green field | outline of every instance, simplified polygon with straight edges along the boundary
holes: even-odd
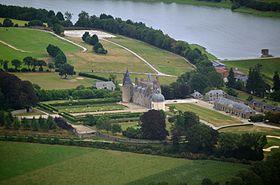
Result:
[[[280,136],[280,130],[278,129],[267,128],[263,127],[255,126],[251,125],[253,126],[244,126],[230,127],[219,129],[219,132],[223,132],[240,133],[261,133],[267,135],[269,135]]]
[[[12,22],[15,24],[18,24],[18,26],[25,26],[25,24],[28,24],[28,21],[19,20],[15,19],[9,19],[13,21]],[[0,23],[4,23],[3,22],[5,18],[1,18],[0,16]]]
[[[241,170],[246,170],[249,166],[240,164],[206,160],[190,160],[139,154],[106,150],[77,147],[49,145],[34,144],[28,143],[4,142],[0,142],[0,151],[1,155],[0,162],[0,184],[6,185],[15,184],[19,185],[22,184],[56,184],[65,185],[71,184],[73,185],[78,184],[113,185],[134,184],[144,185],[154,181],[166,181],[174,185],[182,181],[192,185],[200,185],[201,181],[205,176],[216,181],[225,181],[232,177]]]
[[[225,65],[229,67],[238,68],[240,71],[245,73],[248,74],[249,70],[249,68],[252,68],[258,64],[261,64],[262,66],[262,73],[269,78],[272,79],[274,72],[276,71],[280,72],[280,58],[265,58],[261,59],[261,58],[259,59],[240,60],[232,61],[222,61]]]
[[[241,123],[239,120],[227,115],[221,113],[217,111],[212,110],[196,105],[191,103],[188,103],[184,104],[173,104],[177,110],[184,111],[188,111],[193,112],[199,116],[200,118],[201,119],[210,123],[214,125],[215,126],[220,126],[224,125]]]
[[[150,63],[157,69],[162,72],[168,74],[178,76],[184,73],[193,69],[192,67],[184,58],[167,51],[160,49],[140,41],[128,38],[121,36],[117,36],[119,37],[107,39],[109,40],[119,44],[126,47],[130,49],[145,59]]]
[[[30,73],[13,73],[16,75],[21,79],[30,81],[33,83],[38,84],[41,88],[46,89],[68,89],[75,88],[80,85],[84,85],[86,87],[92,87],[95,83],[98,80],[77,76],[69,77],[66,79],[62,78],[57,74],[59,73],[50,72],[46,72],[42,73],[38,72],[34,73]]]

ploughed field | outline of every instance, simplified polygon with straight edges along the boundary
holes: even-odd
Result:
[[[153,182],[160,182],[165,181],[175,185],[179,182],[186,182],[193,185],[199,185],[202,179],[206,177],[210,178],[216,181],[224,182],[235,175],[241,170],[246,170],[249,166],[240,164],[206,160],[190,160],[148,155],[106,150],[87,148],[67,146],[34,144],[28,143],[6,142],[0,142],[0,151],[1,155],[0,162],[0,184],[6,185],[13,184],[62,184],[84,184],[107,185],[134,184],[144,185]]]

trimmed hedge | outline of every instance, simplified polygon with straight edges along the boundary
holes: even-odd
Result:
[[[103,81],[108,81],[110,80],[104,77],[98,76],[94,74],[83,73],[81,72],[77,75],[81,76],[95,79]]]
[[[111,103],[115,103],[121,101],[121,98],[101,98],[99,99],[94,99],[83,101],[70,101],[59,103],[59,102],[57,103],[53,103],[47,105],[56,106],[64,106],[79,105],[96,104],[102,104]]]

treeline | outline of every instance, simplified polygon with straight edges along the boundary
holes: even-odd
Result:
[[[12,116],[11,113],[3,111],[0,111],[0,126],[4,126],[7,129],[12,129],[16,130],[20,129],[36,131],[44,131],[53,130],[57,129],[57,125],[53,118],[49,116],[47,119],[40,117],[39,116],[39,119],[32,118],[34,119],[28,119],[24,118],[20,120],[17,118]]]
[[[40,21],[44,23],[47,23],[49,27],[53,27],[55,24],[59,24],[64,26],[65,27],[73,26],[72,22],[71,21],[72,16],[73,15],[66,11],[64,16],[60,11],[56,13],[52,10],[49,11],[45,9],[39,9],[28,7],[24,7],[8,5],[4,5],[0,4],[0,17],[10,18],[28,21]]]
[[[268,2],[257,0],[231,0],[232,4],[233,2],[232,9],[235,9],[241,7],[246,7],[262,11],[280,11],[280,3],[278,2]]]
[[[10,61],[0,59],[0,70],[6,71],[9,72],[37,72],[35,71],[43,72],[44,70],[43,66],[48,66],[48,69],[45,71],[50,71],[55,68],[54,67],[52,63],[47,64],[44,60],[41,60],[28,56],[22,60],[14,59]],[[14,65],[14,68],[9,68],[9,64],[10,62],[13,67]],[[38,67],[40,68],[37,68]]]
[[[66,56],[62,50],[58,47],[51,44],[50,43],[47,47],[47,51],[50,56],[54,58],[54,64],[57,69],[58,67],[59,74],[60,76],[64,76],[64,78],[67,78],[68,75],[73,75],[75,74],[73,66],[67,63],[67,59]]]
[[[280,113],[266,112],[265,115],[259,114],[255,115],[250,117],[250,120],[253,122],[263,122],[268,121],[270,123],[280,124]]]
[[[104,89],[98,89],[100,90],[90,88],[78,87],[75,89],[54,90],[46,90],[42,89],[37,85],[35,85],[35,91],[40,101],[59,100],[79,99],[86,99],[105,98],[118,98],[118,100],[121,96],[120,92],[118,91],[112,91]]]
[[[0,109],[8,110],[11,109],[18,109],[25,108],[29,109],[32,106],[36,105],[38,101],[38,98],[31,83],[28,81],[24,81],[20,80],[17,76],[4,72],[0,72]]]
[[[90,36],[89,32],[85,32],[82,37],[82,40],[87,43],[91,45],[93,45],[93,50],[95,53],[102,54],[107,54],[108,51],[106,49],[105,50],[103,46],[99,41],[98,36],[95,34],[91,36]]]

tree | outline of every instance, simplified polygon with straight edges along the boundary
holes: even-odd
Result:
[[[39,126],[38,122],[35,118],[34,116],[31,122],[31,129],[34,131],[38,131],[39,130]]]
[[[57,128],[57,126],[52,117],[50,116],[49,115],[46,121],[46,125],[47,125],[49,130],[53,130]]]
[[[73,14],[67,11],[64,13],[64,17],[65,19],[70,21],[72,18]]]
[[[56,17],[59,19],[57,20],[64,21],[65,20],[63,15],[60,11],[58,13],[57,11]]]
[[[68,75],[73,75],[74,73],[74,67],[71,65],[66,63],[66,64],[61,65],[61,67],[59,69],[59,74],[60,76],[64,76],[65,80],[66,79]]]
[[[119,124],[112,124],[112,126],[111,130],[113,134],[117,133],[121,133],[122,131],[121,125]]]
[[[3,68],[6,72],[8,69],[8,65],[9,61],[5,60],[4,60],[3,64]]]
[[[28,69],[30,69],[31,65],[32,67],[33,61],[34,59],[32,57],[28,56],[29,57],[25,57],[23,60],[24,65],[28,66]]]
[[[228,82],[226,84],[228,88],[235,88],[236,79],[235,78],[233,68],[230,68],[229,74],[227,78]]]
[[[140,118],[141,125],[140,123],[143,138],[147,139],[156,140],[164,140],[168,134],[167,129],[166,131],[165,114],[163,111],[153,110],[149,110],[149,111],[144,113]]]
[[[20,121],[16,118],[14,118],[13,123],[13,127],[16,131],[17,130],[20,128]]]
[[[12,64],[15,68],[15,70],[19,70],[18,69],[22,64],[22,62],[20,60],[16,59],[15,59],[11,61]]]
[[[93,35],[92,35],[88,41],[88,43],[94,46],[95,45],[100,42],[99,41],[99,40],[97,35],[95,34]]]
[[[55,63],[55,67],[59,68],[68,61],[67,60],[67,59],[65,55],[62,51],[59,51],[55,57],[54,61]]]
[[[22,127],[25,129],[29,129],[31,126],[29,122],[26,118],[23,118],[21,121]]]
[[[14,24],[11,19],[5,18],[3,22],[3,27],[13,27]]]
[[[90,37],[90,36],[89,32],[85,32],[82,37],[82,39],[84,42],[88,42],[88,41]]]
[[[61,35],[62,32],[64,32],[64,30],[62,26],[60,24],[56,23],[55,25],[54,23],[53,29],[54,33],[58,35]]]
[[[47,65],[45,61],[43,60],[38,60],[38,62],[37,62],[39,66],[39,71],[43,71],[43,66],[46,66]]]
[[[273,90],[275,91],[279,91],[280,89],[280,80],[278,72],[277,71],[274,73],[273,80]]]
[[[96,122],[96,128],[108,131],[111,130],[111,123],[109,118],[105,116],[101,116]]]
[[[51,72],[55,67],[53,63],[48,63],[48,67]]]

